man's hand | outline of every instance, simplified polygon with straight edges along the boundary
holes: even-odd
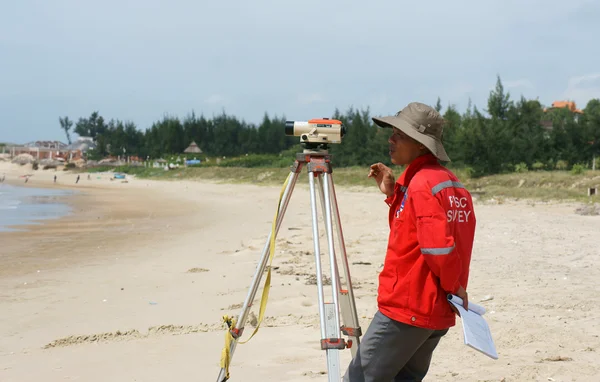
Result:
[[[460,297],[463,301],[463,308],[468,311],[468,294],[465,289],[461,286],[460,287],[456,293],[456,296]],[[450,304],[451,309],[458,315],[460,316],[460,314],[457,308],[452,304]]]
[[[460,286],[456,294],[459,297],[463,300],[463,308],[466,310],[468,310],[468,295],[465,289],[461,286]]]
[[[388,167],[381,163],[377,163],[370,166],[368,177],[374,178],[382,193],[389,197],[393,195],[394,191],[395,181],[392,170]]]

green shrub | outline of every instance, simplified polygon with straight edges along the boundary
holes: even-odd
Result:
[[[245,168],[254,167],[283,167],[291,165],[293,162],[293,158],[285,158],[281,156],[273,154],[254,154],[235,158],[230,158],[224,159],[217,165],[224,167],[247,167]]]
[[[522,162],[515,165],[515,172],[520,173],[524,173],[528,171],[528,167],[526,163]]]
[[[476,176],[476,170],[471,167],[465,167],[464,170],[465,173],[468,178],[470,179]]]
[[[103,156],[97,149],[89,149],[86,153],[86,158],[89,160],[100,160],[104,157]]]
[[[535,171],[539,171],[544,169],[545,166],[544,163],[537,161],[539,162],[535,162],[532,166],[532,169]]]
[[[558,160],[556,164],[556,169],[559,170],[567,170],[568,166],[568,162],[563,160]]]
[[[102,165],[100,166],[88,167],[86,168],[86,172],[91,173],[95,173],[113,171],[115,168],[115,166]]]
[[[583,174],[586,168],[583,164],[574,164],[571,170],[571,174],[576,175]]]

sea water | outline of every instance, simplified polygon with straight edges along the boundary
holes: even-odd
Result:
[[[28,187],[21,187],[4,184],[0,184],[0,232],[13,231],[17,231],[21,230],[18,226],[34,224],[40,224],[45,220],[58,218],[71,213],[71,209],[61,198],[65,196],[72,195],[73,191],[58,190],[42,188]]]

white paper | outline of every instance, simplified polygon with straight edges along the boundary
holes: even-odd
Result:
[[[482,316],[486,311],[482,306],[469,302],[468,305],[468,310],[464,310],[462,299],[454,295],[449,295],[449,302],[456,307],[460,314],[462,321],[464,340],[465,344],[482,353],[494,359],[498,359],[498,357],[492,336],[488,324]]]
[[[476,304],[472,302],[468,302],[468,309],[480,315],[484,315],[486,311],[486,310],[483,306]],[[463,306],[463,300],[459,297],[455,295],[450,294],[448,297],[449,300],[455,304],[453,305],[459,304],[457,305]]]

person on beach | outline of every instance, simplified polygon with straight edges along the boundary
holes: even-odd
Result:
[[[78,183],[80,179],[80,175],[78,175],[76,179],[76,183],[75,181],[76,185]]]
[[[56,183],[57,177],[58,176],[54,175],[54,183]]]
[[[391,163],[407,167],[396,181],[391,169],[381,163],[372,164],[369,175],[387,197],[385,201],[389,208],[389,222],[390,230],[384,266],[379,276],[378,309],[344,375],[345,382],[406,381],[422,381],[428,372],[433,352],[440,340],[455,323],[457,310],[447,301],[449,293],[462,298],[465,310],[468,306],[467,284],[476,223],[471,196],[451,171],[440,165],[438,161],[450,162],[442,143],[442,137],[444,120],[436,110],[422,103],[412,102],[395,115],[372,119],[378,126],[392,129],[389,145]]]

